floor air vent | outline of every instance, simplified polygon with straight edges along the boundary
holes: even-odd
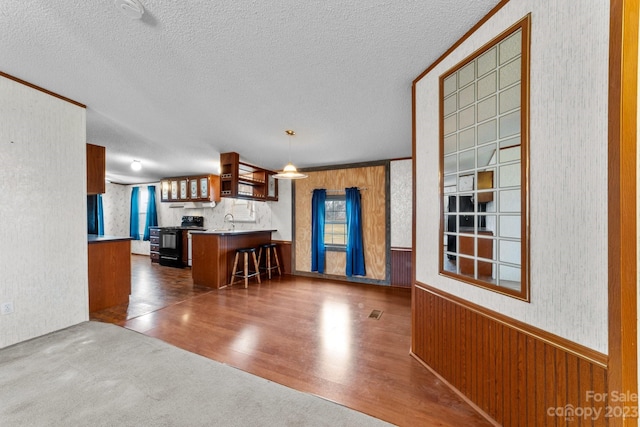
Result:
[[[369,317],[374,319],[379,320],[382,315],[383,312],[380,310],[374,310],[370,313]]]

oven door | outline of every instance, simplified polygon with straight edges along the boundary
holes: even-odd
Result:
[[[160,254],[159,263],[162,265],[176,267],[182,267],[182,230],[178,229],[160,229],[159,256]]]

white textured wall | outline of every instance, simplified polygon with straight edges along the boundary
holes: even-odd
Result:
[[[288,180],[280,180],[278,183],[278,202],[267,202],[267,204],[271,209],[271,214],[272,228],[278,230],[278,231],[272,235],[273,240],[292,241],[292,181]]]
[[[390,191],[391,247],[412,248],[412,159],[407,160],[390,161]]]
[[[15,313],[0,316],[0,348],[88,320],[87,224],[86,203],[86,140],[85,109],[46,94],[42,92],[0,76],[0,216],[2,244],[0,248],[0,302],[13,302]]]
[[[102,196],[104,217],[105,235],[120,236],[129,236],[129,221],[130,209],[127,194],[130,198],[130,191],[127,186],[118,184],[106,183],[106,191]]]
[[[512,0],[458,48],[417,84],[417,144],[416,151],[417,167],[416,252],[418,261],[416,267],[417,280],[604,353],[607,353],[607,110],[609,1],[591,0],[587,2]],[[530,235],[531,302],[527,303],[487,290],[438,275],[439,226],[438,143],[438,80],[439,76],[530,12],[532,12],[530,86]]]

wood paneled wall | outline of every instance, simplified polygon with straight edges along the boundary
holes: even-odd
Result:
[[[131,291],[131,244],[128,239],[88,243],[88,284],[89,312],[97,311],[128,302]]]
[[[381,280],[386,280],[387,267],[387,216],[386,201],[388,165],[354,167],[306,172],[310,176],[306,179],[297,181],[295,185],[295,263],[294,270],[302,272],[311,272],[311,208],[312,190],[317,189],[335,189],[339,190],[349,187],[360,187],[361,191],[363,235],[365,251],[366,279]],[[344,253],[328,251],[325,262],[326,266],[325,274],[336,276],[345,276],[346,258]]]
[[[419,284],[414,288],[412,314],[412,354],[500,425],[509,426],[608,425],[607,407],[607,359],[605,355],[462,300],[426,285]]]
[[[408,288],[411,287],[412,273],[412,248],[395,248],[391,247],[391,286]]]
[[[292,274],[292,259],[291,261],[292,254],[291,247],[292,245],[290,241],[272,240],[272,242],[277,244],[277,253],[278,255],[282,273],[285,274]]]

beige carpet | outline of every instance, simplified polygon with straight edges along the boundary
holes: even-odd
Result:
[[[315,396],[305,394],[172,346],[161,341],[113,325],[95,322],[87,322],[0,350],[0,425],[7,426],[384,426],[389,424]]]

